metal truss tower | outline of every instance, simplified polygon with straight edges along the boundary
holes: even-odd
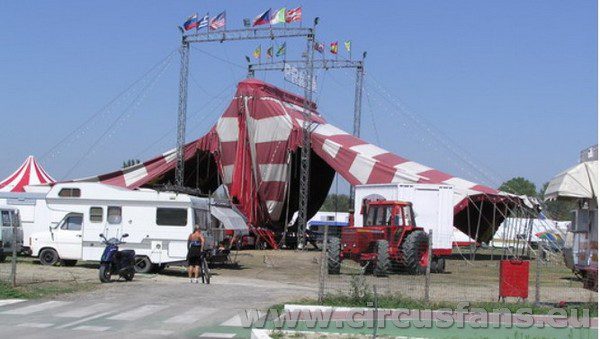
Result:
[[[181,63],[179,89],[179,95],[177,145],[177,158],[175,174],[175,185],[182,188],[184,184],[184,169],[185,163],[184,158],[185,136],[187,117],[187,102],[190,44],[195,43],[223,42],[228,41],[255,40],[272,40],[276,38],[285,38],[306,37],[311,49],[314,41],[314,28],[308,28],[266,27],[264,28],[255,28],[228,30],[206,31],[182,35],[180,51],[181,57]]]

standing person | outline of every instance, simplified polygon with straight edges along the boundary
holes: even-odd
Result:
[[[188,238],[188,253],[187,257],[188,263],[188,274],[191,283],[193,282],[198,283],[198,278],[200,269],[202,254],[204,246],[205,241],[201,231],[199,225],[195,225],[193,233],[190,234]],[[192,280],[192,275],[194,277]]]

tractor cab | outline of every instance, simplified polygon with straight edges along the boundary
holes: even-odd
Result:
[[[372,269],[373,273],[377,275],[385,275],[394,268],[400,268],[414,274],[424,274],[427,264],[428,235],[422,229],[416,226],[411,202],[397,201],[375,200],[377,201],[365,201],[361,210],[363,219],[363,227],[347,227],[342,230],[341,239],[333,238],[328,246],[330,259],[329,272],[333,274],[339,273],[340,264],[342,260],[349,259],[357,262],[362,266]]]

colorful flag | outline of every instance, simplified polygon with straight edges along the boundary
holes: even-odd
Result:
[[[271,9],[270,8],[255,18],[253,22],[253,26],[264,25],[266,24],[270,24],[271,13]]]
[[[226,13],[227,12],[223,11],[215,17],[210,20],[210,29],[213,30],[217,30],[217,29],[225,26],[226,22]]]
[[[196,13],[189,17],[188,17],[184,23],[184,26],[183,26],[186,31],[188,31],[197,27],[198,25],[198,17],[197,13]]]
[[[291,9],[286,12],[285,21],[288,23],[296,22],[300,22],[302,19],[302,7],[296,7],[298,8]]]
[[[284,54],[285,54],[286,50],[286,42],[284,42],[278,49],[276,53],[277,58],[278,57]]]
[[[345,48],[347,52],[350,52],[351,50],[351,42],[352,41],[348,40],[344,42]]]
[[[209,24],[209,16],[207,13],[198,23],[197,29],[204,28],[202,27],[207,27]]]
[[[273,24],[284,23],[286,22],[286,9],[284,8],[280,8],[271,18],[270,22],[273,26]]]
[[[266,54],[267,58],[272,58],[273,56],[273,48],[272,46],[268,48]]]
[[[253,52],[253,57],[257,59],[260,58],[261,54],[261,45],[259,45]]]
[[[330,47],[330,52],[333,54],[338,54],[338,43],[336,40],[335,42],[331,42]]]
[[[320,53],[323,53],[324,51],[324,45],[323,43],[315,42],[314,47],[314,49]]]

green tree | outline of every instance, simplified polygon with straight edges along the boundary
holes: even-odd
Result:
[[[350,199],[348,195],[344,194],[329,194],[326,198],[323,204],[320,209],[320,211],[335,212],[336,210],[336,204],[337,206],[337,212],[348,212],[350,205]],[[337,199],[337,204],[335,203]]]
[[[141,161],[138,159],[129,159],[125,161],[123,161],[122,166],[122,168],[126,168],[132,166],[133,166],[140,163]]]
[[[502,183],[498,189],[505,192],[520,195],[525,195],[531,197],[536,197],[538,194],[536,187],[534,183],[522,177],[515,177],[511,179]]]

